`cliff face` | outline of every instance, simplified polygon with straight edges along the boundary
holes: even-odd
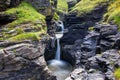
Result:
[[[47,25],[45,19],[45,17],[51,16],[51,20],[54,14],[54,10],[55,4],[50,4],[52,3],[48,0],[14,0],[0,0],[0,80],[30,80],[56,80],[55,76],[53,76],[51,72],[48,70],[45,59],[44,58],[44,53],[46,46],[47,43],[49,39],[49,36],[47,36]]]

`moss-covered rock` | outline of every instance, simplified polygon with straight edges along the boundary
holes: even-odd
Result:
[[[77,15],[80,16],[80,15],[89,13],[99,6],[107,5],[106,4],[110,1],[106,0],[82,0],[74,6],[70,12],[77,12]]]
[[[46,33],[46,27],[45,16],[37,12],[36,9],[35,9],[28,3],[23,1],[18,7],[12,8],[9,9],[4,12],[4,14],[11,15],[15,15],[16,17],[17,18],[13,21],[3,26],[1,30],[2,30],[0,38],[0,40],[8,40],[12,41],[10,40],[16,41],[29,39],[30,40],[36,40],[40,39],[40,34],[45,33]]]
[[[58,0],[57,9],[58,13],[67,13],[68,11],[68,7],[67,0]]]
[[[45,23],[44,18],[45,20],[45,16],[44,16],[36,11],[31,5],[25,2],[22,2],[18,7],[9,9],[10,10],[5,11],[6,14],[15,14],[17,16],[17,20],[16,20],[11,23],[8,24],[10,25],[8,26],[13,27],[22,23],[30,22],[34,22],[33,23],[37,21],[42,21],[40,22]]]

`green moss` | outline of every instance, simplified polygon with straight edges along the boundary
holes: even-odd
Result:
[[[55,11],[53,19],[55,20],[59,20],[61,18],[59,16]]]
[[[114,74],[116,79],[116,80],[120,80],[120,68],[119,68],[117,69],[116,69]]]
[[[105,13],[104,17],[106,20],[106,22],[108,22],[112,21],[117,24],[118,24],[119,28],[120,31],[120,0],[115,0],[108,8],[108,10],[106,14]]]
[[[82,0],[74,6],[70,12],[77,12],[78,14],[76,15],[81,16],[83,14],[89,13],[90,12],[95,9],[95,7],[99,6],[104,5],[109,1],[107,0]]]
[[[68,7],[67,0],[58,0],[57,9],[58,13],[67,13],[68,11]]]
[[[8,39],[6,40],[11,41],[16,41],[29,40],[40,40],[40,35],[44,33],[45,32],[30,32],[26,33],[23,33],[15,36]]]
[[[23,1],[18,7],[13,8],[9,9],[6,11],[4,12],[7,14],[12,14],[16,15],[17,19],[14,21],[8,24],[8,26],[4,28],[3,26],[3,28],[4,32],[3,30],[1,33],[3,37],[1,38],[0,39],[1,40],[15,41],[30,40],[36,40],[40,39],[40,34],[45,33],[47,31],[46,27],[47,29],[45,21],[45,16],[39,13],[28,3]],[[25,31],[27,28],[32,30],[32,32],[25,32]],[[11,33],[10,31],[14,30],[12,31],[15,31]]]
[[[15,26],[23,23],[32,22],[33,23],[37,21],[42,21],[40,22],[45,23],[44,18],[45,20],[45,16],[44,16],[36,11],[31,5],[25,2],[22,2],[18,7],[14,8],[12,8],[6,11],[5,13],[8,14],[15,14],[17,16],[17,20],[16,20],[9,24],[10,27],[14,27]]]
[[[94,27],[89,27],[88,29],[89,31],[93,31],[94,29]]]

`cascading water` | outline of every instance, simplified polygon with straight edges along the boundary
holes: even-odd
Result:
[[[48,66],[49,68],[57,78],[57,80],[65,80],[65,78],[69,75],[72,70],[72,66],[68,63],[60,59],[62,58],[61,57],[60,58],[61,54],[60,50],[61,52],[60,47],[60,38],[64,37],[63,36],[64,30],[64,26],[62,22],[59,22],[57,23],[58,27],[57,25],[55,36],[57,40],[57,49],[55,57],[55,59],[51,60],[48,61]]]
[[[58,27],[57,29],[56,27],[56,31],[55,36],[57,40],[57,49],[55,59],[60,60],[60,54],[61,56],[60,49],[60,38],[64,37],[63,36],[64,30],[64,26],[62,22],[61,22]]]

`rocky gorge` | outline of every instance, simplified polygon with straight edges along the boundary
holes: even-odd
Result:
[[[99,0],[94,1],[90,0],[86,0],[86,2],[83,0],[65,0],[64,5],[61,1],[63,0],[15,0],[17,1],[11,0],[0,0],[0,80],[57,80],[56,76],[52,72],[47,65],[47,61],[53,59],[55,55],[56,48],[55,39],[55,32],[56,22],[60,20],[64,21],[65,30],[66,30],[63,37],[60,42],[61,44],[61,52],[62,52],[61,56],[62,60],[69,62],[73,66],[73,70],[70,74],[65,80],[119,80],[120,78],[119,76],[120,72],[119,67],[120,69],[120,39],[119,24],[116,20],[119,18],[113,17],[111,20],[111,16],[109,13],[109,9],[112,10],[113,4],[118,4],[119,0],[114,1],[104,0],[99,1]],[[90,6],[87,8],[88,2]],[[118,14],[120,12],[117,10]],[[112,14],[113,10],[111,13]],[[118,16],[120,15],[115,15]]]

